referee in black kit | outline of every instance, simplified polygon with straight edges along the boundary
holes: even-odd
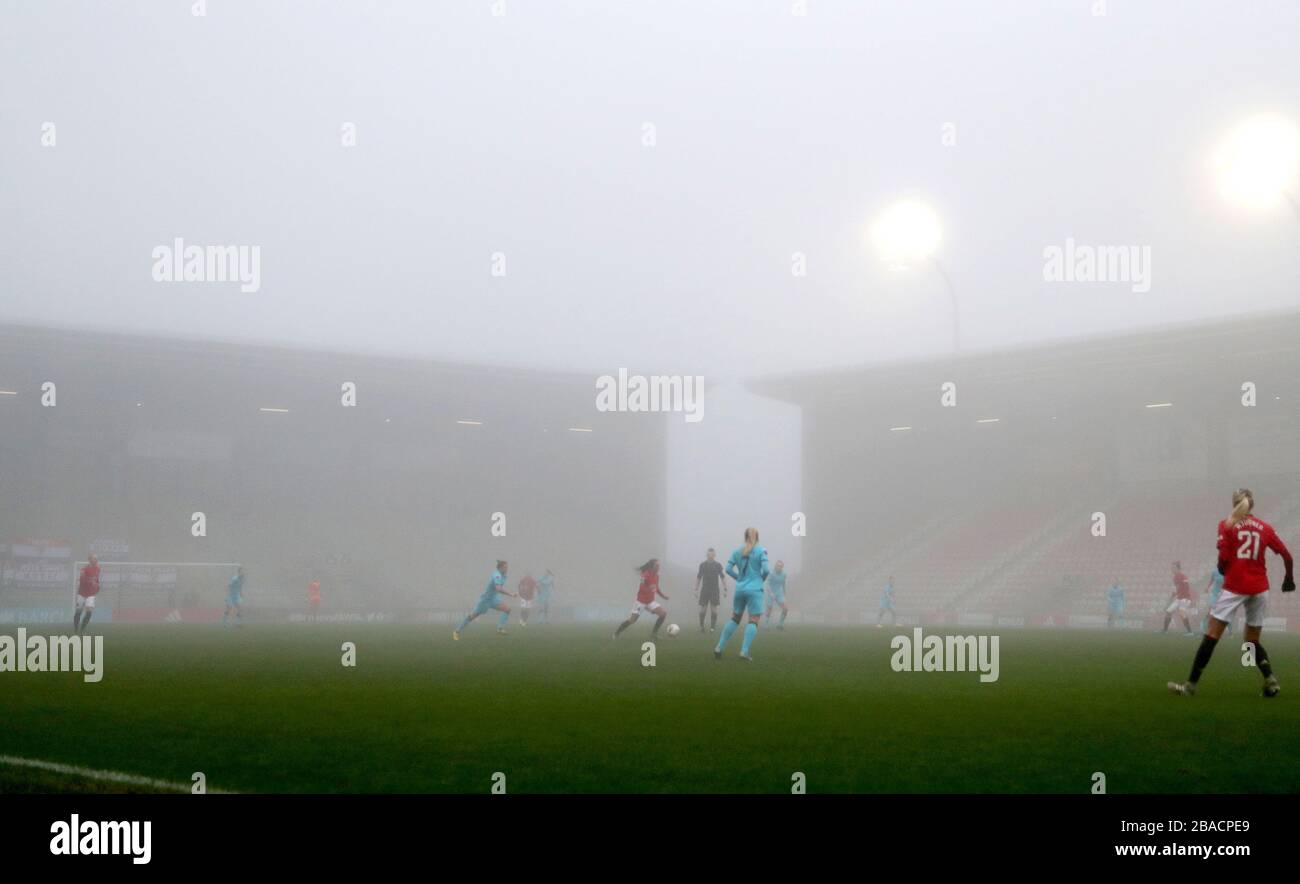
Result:
[[[710,547],[707,552],[707,559],[700,564],[697,574],[695,589],[699,602],[699,628],[701,633],[705,632],[704,624],[706,609],[709,608],[710,620],[709,632],[716,632],[717,613],[721,595],[726,593],[726,581],[722,565],[716,559],[716,550]]]

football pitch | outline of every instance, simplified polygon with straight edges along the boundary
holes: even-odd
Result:
[[[789,793],[794,772],[804,773],[809,793],[1087,793],[1101,771],[1109,793],[1300,792],[1300,763],[1291,747],[1300,722],[1300,638],[1264,636],[1284,692],[1275,700],[1261,699],[1259,673],[1241,666],[1236,637],[1223,640],[1195,698],[1171,698],[1163,684],[1185,677],[1198,641],[1174,634],[1002,629],[999,681],[982,684],[976,672],[893,672],[889,639],[911,629],[795,626],[758,635],[752,665],[738,660],[739,634],[719,662],[710,653],[715,637],[699,634],[690,620],[677,638],[660,637],[655,667],[642,666],[643,621],[613,644],[610,626],[533,625],[499,637],[486,617],[453,643],[449,626],[103,626],[104,678],[87,684],[79,673],[0,673],[0,755],[188,784],[194,771],[204,773],[209,789],[259,793],[488,793],[499,771],[509,793]],[[0,764],[0,792],[150,791],[140,787],[54,770]],[[342,666],[343,642],[356,645],[356,667]]]

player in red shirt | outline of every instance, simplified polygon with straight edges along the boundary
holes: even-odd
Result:
[[[96,554],[90,554],[87,566],[83,568],[80,575],[75,603],[74,620],[74,632],[83,634],[91,619],[95,606],[96,598],[100,590],[100,570]]]
[[[1173,562],[1173,582],[1175,588],[1171,594],[1168,604],[1165,610],[1165,620],[1162,632],[1167,633],[1174,614],[1176,611],[1184,623],[1187,635],[1193,634],[1190,624],[1189,615],[1193,606],[1193,597],[1189,579],[1182,570],[1180,562]]]
[[[537,582],[530,572],[526,572],[524,577],[518,583],[518,594],[521,606],[521,627],[527,627],[530,612],[537,592]]]
[[[318,619],[318,614],[321,601],[320,579],[313,579],[309,584],[307,592],[307,596],[309,604],[309,617],[315,623]]]
[[[636,600],[627,620],[623,621],[614,634],[615,640],[626,629],[637,621],[641,613],[647,612],[657,615],[657,620],[652,630],[652,637],[656,636],[667,616],[667,611],[657,600],[657,598],[669,599],[659,590],[659,560],[653,558],[638,568],[641,578]]]
[[[1294,592],[1293,563],[1291,555],[1272,527],[1252,514],[1254,504],[1252,491],[1241,489],[1233,493],[1232,514],[1218,525],[1218,569],[1224,576],[1224,589],[1211,609],[1206,633],[1198,650],[1188,680],[1183,683],[1170,682],[1167,687],[1175,694],[1189,696],[1194,694],[1202,671],[1208,663],[1218,640],[1238,609],[1245,611],[1244,640],[1252,646],[1255,664],[1264,678],[1263,696],[1275,697],[1280,689],[1264,648],[1259,641],[1267,606],[1266,594],[1269,587],[1266,566],[1263,556],[1264,550],[1271,550],[1283,559],[1285,575],[1281,585],[1282,592]]]

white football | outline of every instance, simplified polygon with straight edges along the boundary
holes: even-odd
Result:
[[[680,627],[676,624],[670,624],[667,629],[667,633],[669,637],[674,637],[678,635],[680,631]]]

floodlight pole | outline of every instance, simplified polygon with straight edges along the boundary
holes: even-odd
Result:
[[[954,353],[960,351],[960,335],[959,318],[957,298],[954,286],[949,275],[937,257],[931,256],[930,260],[934,268],[943,280],[952,305],[952,323],[953,349]]]

